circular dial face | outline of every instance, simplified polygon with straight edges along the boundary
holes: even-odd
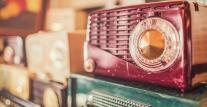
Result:
[[[178,57],[180,44],[179,35],[176,29],[173,24],[172,24],[168,21],[161,18],[157,18],[155,17],[153,18],[148,18],[141,21],[135,28],[130,37],[129,45],[130,53],[133,59],[137,65],[145,71],[154,72],[159,72],[167,68],[171,65],[173,64],[177,57]]]
[[[56,94],[53,90],[54,89],[48,88],[44,91],[43,99],[44,107],[59,107],[58,98]]]
[[[148,30],[142,33],[140,39],[139,44],[138,42],[138,47],[137,47],[142,55],[146,58],[150,60],[156,59],[157,58],[161,56],[164,50],[165,44],[165,39],[161,32],[158,32],[160,31],[153,29],[149,29],[151,30]]]

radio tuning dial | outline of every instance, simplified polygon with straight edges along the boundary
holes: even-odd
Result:
[[[174,63],[178,56],[179,52],[180,43],[179,36],[178,32],[175,27],[172,23],[164,19],[156,17],[152,17],[143,20],[137,24],[137,25],[132,33],[130,37],[129,45],[130,53],[132,57],[132,58],[137,65],[137,66],[141,68],[145,71],[156,73],[156,72],[160,72],[169,67]]]
[[[141,36],[140,43],[139,41],[138,46],[142,55],[146,58],[150,60],[151,60],[155,59],[162,55],[163,52],[165,47],[165,41],[164,37],[161,32],[160,32],[156,30],[150,29],[152,30],[148,30],[144,32],[143,33]]]

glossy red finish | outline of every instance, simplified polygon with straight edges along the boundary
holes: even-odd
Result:
[[[168,2],[163,2],[147,4],[125,7],[115,9],[107,10],[102,10],[94,12],[90,14],[89,39],[86,43],[87,56],[84,57],[94,59],[96,66],[94,73],[98,75],[102,75],[106,76],[122,78],[129,80],[137,80],[146,82],[175,88],[185,90],[189,88],[191,83],[191,30],[190,11],[188,2],[184,1],[172,1]],[[137,24],[142,20],[149,17],[159,17],[169,21],[175,26],[178,32],[180,37],[181,45],[182,46],[180,51],[179,56],[173,64],[168,68],[159,73],[150,73],[143,70],[134,63],[129,53],[129,49],[128,44],[129,40],[128,39],[131,32]],[[122,15],[131,15],[131,17],[126,17],[124,18],[131,21],[120,23],[119,22],[121,19],[116,18],[118,17],[122,17]],[[122,38],[126,41],[121,43],[121,47],[116,41],[114,44],[109,42],[112,41],[121,40]],[[116,50],[126,50],[125,53],[120,55]],[[110,19],[107,19],[106,15],[117,16]],[[101,42],[106,39],[109,41],[105,43]],[[94,42],[95,39],[99,39],[99,41]],[[105,36],[109,36],[111,37],[101,38]],[[111,46],[109,50],[107,46]],[[99,24],[99,28],[97,29],[98,24]],[[99,35],[96,37],[93,35]],[[102,22],[104,20],[107,22]],[[132,19],[136,19],[135,21]]]

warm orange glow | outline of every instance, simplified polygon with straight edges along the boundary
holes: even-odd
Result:
[[[24,0],[26,1],[26,5],[27,11],[33,12],[34,13],[38,13],[41,9],[42,4],[41,3],[42,0]]]
[[[12,2],[9,2],[7,6],[3,8],[2,8],[0,13],[1,19],[5,19],[4,20],[11,18],[9,17],[14,17],[19,15],[21,13],[21,9],[18,3],[19,2],[14,1],[10,1]]]

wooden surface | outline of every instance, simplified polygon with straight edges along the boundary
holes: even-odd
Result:
[[[206,11],[207,13],[207,8],[202,6],[199,6],[199,10],[197,11],[196,12],[193,4],[191,4],[191,13],[192,25],[191,23],[192,29],[192,64],[200,64],[207,63],[207,44],[206,46],[207,40],[207,22],[206,18],[207,16]]]

